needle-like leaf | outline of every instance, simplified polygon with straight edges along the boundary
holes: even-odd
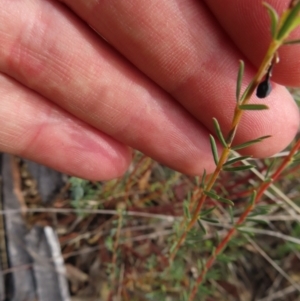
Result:
[[[300,18],[298,15],[298,14],[300,10],[300,2],[298,2],[291,10],[286,17],[278,32],[277,39],[279,40],[283,39],[295,28],[300,24]]]
[[[257,193],[257,192],[258,191],[254,190],[251,196],[250,203],[252,205],[254,205]]]
[[[227,204],[231,206],[234,206],[234,204],[231,200],[221,197],[217,200],[220,202]]]
[[[249,91],[251,86],[252,86],[253,82],[253,80],[252,80],[247,87],[243,93],[240,99],[240,103],[242,103],[247,95]]]
[[[240,165],[242,166],[230,167],[223,167],[222,170],[225,171],[231,171],[229,172],[235,171],[239,171],[252,169],[252,168],[256,166],[252,165]]]
[[[209,191],[204,191],[203,193],[209,197],[216,200],[230,205],[233,206],[234,204],[231,200],[224,198],[220,196],[219,196],[213,192]]]
[[[189,202],[185,201],[184,200],[183,206],[184,216],[189,220],[191,217],[189,209]]]
[[[210,136],[210,142],[212,151],[215,164],[218,165],[219,160],[218,155],[216,143],[214,138],[211,134]]]
[[[278,18],[279,18],[277,13],[275,9],[269,4],[265,2],[263,2],[263,4],[266,8],[267,9],[270,16],[271,22],[271,30],[272,38],[275,39],[276,39],[277,30]]]
[[[245,142],[245,143],[232,147],[233,150],[238,150],[244,148],[245,148],[259,142],[263,141],[263,140],[268,138],[272,136],[268,135],[267,136],[263,136],[259,138]]]
[[[201,181],[200,187],[204,188],[205,186],[206,172],[205,168],[204,170]]]
[[[220,142],[225,149],[227,146],[226,142],[223,135],[219,124],[216,118],[213,118],[213,123],[215,128],[216,134],[217,135]]]
[[[203,232],[205,234],[207,234],[207,232],[205,228],[201,222],[200,219],[197,219],[197,222],[200,228]]]
[[[209,214],[217,207],[215,206],[206,210],[203,210],[200,214],[200,218],[204,217],[204,216]]]
[[[246,218],[246,221],[253,222],[265,225],[269,224],[268,223],[266,220],[255,218]]]
[[[216,219],[214,219],[202,217],[201,220],[202,220],[212,223],[218,224],[220,222]]]
[[[228,166],[240,161],[245,160],[246,160],[252,157],[253,156],[243,156],[239,157],[233,158],[227,161],[223,166]]]
[[[265,110],[270,108],[267,105],[263,104],[244,104],[246,105],[241,105],[240,104],[239,109],[244,110]]]
[[[244,63],[241,59],[240,61],[239,69],[238,73],[236,89],[236,99],[238,103],[240,99],[240,94],[242,83],[243,76],[244,72]]]

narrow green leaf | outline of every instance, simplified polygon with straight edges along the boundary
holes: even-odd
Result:
[[[229,132],[226,139],[227,144],[231,145],[233,141],[237,130],[237,126],[236,126],[232,128]]]
[[[235,204],[230,200],[219,196],[213,192],[209,191],[204,191],[203,193],[209,197],[216,200],[230,205],[232,206]]]
[[[242,103],[249,92],[250,89],[253,83],[253,80],[252,80],[243,93],[240,99],[240,103]]]
[[[198,258],[200,259],[197,259],[197,267],[199,271],[203,271],[202,270],[205,265],[205,264],[202,258]]]
[[[199,217],[201,218],[205,216],[206,215],[210,214],[216,207],[216,206],[213,207],[206,210],[204,210],[201,212]]]
[[[243,166],[229,167],[223,167],[222,170],[225,171],[233,172],[234,171],[242,171],[251,169],[256,166],[252,165],[241,165]]]
[[[189,209],[189,203],[188,201],[184,201],[183,203],[183,207],[184,215],[189,221],[191,217]]]
[[[234,206],[234,204],[231,200],[221,197],[217,200],[220,202],[227,204],[231,206]]]
[[[217,261],[223,263],[227,264],[227,265],[232,262],[236,262],[236,259],[238,259],[233,256],[228,256],[224,254],[219,254],[217,257]]]
[[[175,249],[177,245],[177,241],[174,241],[172,245],[169,250],[170,253],[172,253]]]
[[[218,155],[216,143],[214,138],[211,134],[210,136],[210,142],[212,151],[215,164],[218,165],[219,160]]]
[[[299,16],[294,20],[292,30],[299,26],[300,24],[300,16]]]
[[[240,104],[239,109],[244,110],[265,110],[270,108],[267,105],[263,104],[244,104],[246,105],[241,105]]]
[[[291,45],[300,43],[300,39],[295,39],[297,40],[288,40],[283,43],[285,45]]]
[[[270,204],[272,205],[266,205],[256,206],[252,212],[248,217],[254,217],[260,215],[265,215],[269,214],[274,207],[274,204]],[[255,190],[255,192],[254,199],[252,200],[252,204],[255,201],[256,195],[257,194]],[[250,196],[253,197],[252,195]],[[252,193],[253,194],[254,192]]]
[[[249,231],[250,230],[244,230],[243,228],[237,227],[236,226],[236,230],[241,233],[244,234],[246,234],[252,237],[256,235],[254,233]]]
[[[197,222],[200,228],[204,234],[207,234],[207,232],[205,228],[201,222],[200,219],[197,219]]]
[[[206,171],[205,168],[204,170],[201,181],[200,187],[204,188],[205,186]]]
[[[216,118],[213,118],[213,122],[217,136],[220,142],[225,149],[227,146],[226,142],[223,135],[219,124]]]
[[[246,218],[246,221],[259,223],[260,224],[268,225],[268,222],[265,220],[254,218]]]
[[[238,103],[240,99],[240,94],[242,83],[242,81],[244,73],[244,63],[241,59],[239,62],[240,62],[238,74],[237,80],[236,91],[236,99]]]
[[[203,193],[213,199],[218,200],[219,198],[219,196],[213,192],[209,191],[203,191]]]
[[[270,16],[271,22],[271,31],[272,37],[275,41],[276,37],[276,32],[278,21],[278,15],[275,9],[269,4],[265,2],[263,2],[263,4],[266,8],[267,9]]]
[[[254,205],[256,199],[257,193],[257,192],[258,191],[254,190],[251,195],[250,202],[251,205]]]
[[[233,158],[227,161],[223,166],[228,166],[233,164],[237,162],[239,162],[243,160],[246,160],[252,157],[253,156],[243,156],[239,157]]]
[[[201,217],[201,221],[202,220],[212,223],[218,224],[220,222],[218,220],[209,218]]]
[[[185,230],[185,227],[182,226],[182,224],[180,224],[179,220],[178,220],[174,222],[173,228],[176,234],[177,238],[180,237]]]
[[[298,17],[298,14],[300,10],[300,2],[298,2],[291,10],[288,14],[280,28],[277,37],[277,39],[280,40],[287,36],[295,27],[297,27],[300,20]]]
[[[272,136],[270,135],[266,135],[268,136],[263,136],[259,138],[252,140],[249,141],[239,145],[232,147],[233,150],[238,150],[244,148],[245,148],[256,143],[263,141],[263,140],[268,138]]]

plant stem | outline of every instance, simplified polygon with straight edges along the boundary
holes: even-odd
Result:
[[[291,150],[288,156],[284,159],[280,165],[271,177],[271,181],[263,182],[258,190],[257,194],[253,203],[248,206],[243,213],[239,218],[236,224],[229,230],[227,234],[219,244],[212,255],[211,255],[201,273],[197,279],[195,284],[190,295],[189,300],[190,301],[194,300],[196,294],[199,286],[203,281],[207,272],[212,265],[215,261],[217,256],[224,250],[230,240],[237,230],[237,227],[241,226],[244,222],[247,217],[255,207],[255,206],[260,200],[263,194],[269,187],[279,176],[286,167],[292,160],[292,158],[296,152],[300,149],[300,138]]]
[[[236,132],[244,111],[239,109],[239,105],[247,104],[258,85],[263,78],[275,55],[281,43],[277,41],[273,41],[270,45],[266,55],[262,62],[261,66],[248,87],[245,95],[240,103],[237,103],[232,121],[231,128],[228,134],[226,139],[227,143],[227,147],[223,149],[217,166],[205,188],[206,191],[210,191],[218,178],[224,164],[227,160],[231,150],[231,146],[235,136]],[[206,199],[206,195],[202,191],[202,193],[195,209],[191,219],[188,224],[184,232],[179,239],[173,251],[170,255],[170,263],[174,260],[177,252],[186,239],[187,233],[194,226],[197,221],[200,212]]]

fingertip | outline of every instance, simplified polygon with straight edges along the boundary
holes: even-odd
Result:
[[[78,161],[74,165],[77,165],[79,167],[75,170],[74,166],[70,170],[66,170],[66,173],[71,175],[93,181],[106,181],[118,178],[123,176],[126,172],[131,162],[132,158],[132,150],[128,147],[122,147],[122,149],[118,149],[118,151],[113,154],[111,152],[111,156],[102,156],[101,154],[93,156],[92,157],[83,155],[81,159],[78,156]]]
[[[266,99],[258,99],[253,96],[253,102],[258,103],[264,103],[268,105],[269,109],[267,110],[252,112],[246,112],[241,125],[241,130],[248,134],[246,140],[251,140],[262,136],[271,135],[270,137],[241,151],[242,154],[252,155],[259,158],[268,157],[280,152],[288,146],[294,138],[298,131],[299,127],[299,109],[292,96],[286,88],[280,85],[272,83],[272,92]],[[239,136],[237,143],[245,142],[245,137]]]
[[[48,129],[43,129],[40,137],[35,137],[32,146],[22,151],[19,155],[48,166],[67,174],[89,180],[98,181],[111,180],[123,176],[130,164],[132,159],[132,153],[130,148],[108,136],[86,125],[82,125],[77,120],[75,125],[66,124],[64,134],[58,135],[54,138],[51,134],[56,131],[55,128],[48,125]]]

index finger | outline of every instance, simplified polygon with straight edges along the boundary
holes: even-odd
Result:
[[[145,0],[130,0],[126,1],[110,0],[98,0],[83,1],[62,0],[67,5],[93,27],[113,46],[136,66],[167,91],[208,128],[213,131],[212,117],[217,117],[225,133],[229,131],[235,104],[235,90],[239,58],[246,61],[246,70],[244,80],[245,85],[250,82],[255,73],[256,69],[249,61],[230,38],[203,2],[191,0],[172,0],[168,1],[152,0],[150,4]],[[299,120],[298,110],[292,98],[284,87],[273,84],[273,93],[264,101],[271,109],[267,111],[245,113],[236,136],[236,144],[265,135],[273,135],[267,141],[253,146],[249,151],[256,156],[269,156],[285,148],[293,138],[298,130]],[[239,33],[247,36],[249,31],[260,31],[260,26],[253,29],[239,24],[227,11],[228,0],[220,9],[217,4],[210,4],[219,14],[223,14],[221,21],[234,27],[238,27]],[[263,54],[261,47],[252,41],[252,48],[255,53]],[[240,7],[238,0],[230,3],[233,12],[235,6]],[[260,0],[242,2],[254,2],[253,6],[261,4]],[[242,16],[246,19],[254,12],[250,11]],[[256,102],[259,100],[254,96],[251,101]],[[208,2],[221,3],[221,0]]]

